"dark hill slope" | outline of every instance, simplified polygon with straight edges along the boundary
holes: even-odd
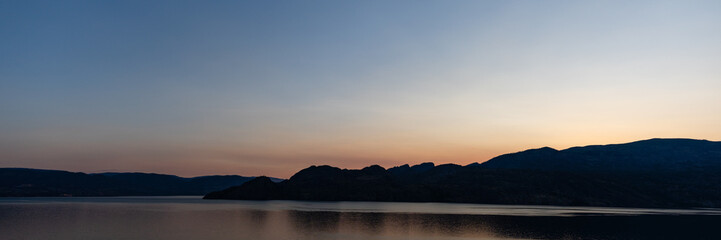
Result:
[[[242,184],[254,178],[233,175],[223,176],[207,176],[191,178],[184,178],[172,175],[145,173],[112,173],[90,174],[53,170],[46,170],[19,168],[0,168],[0,197],[66,196],[142,196],[165,195],[202,195],[215,191]]]
[[[681,139],[653,139],[625,144],[581,147],[559,151],[548,148],[537,149],[499,156],[485,163],[462,166],[450,164],[435,166],[429,163],[412,167],[405,165],[386,170],[379,166],[373,166],[358,170],[349,170],[326,166],[313,166],[301,171],[286,181],[275,183],[268,181],[252,181],[237,187],[205,195],[209,199],[271,199],[341,201],[465,202],[470,203],[599,206],[650,207],[721,207],[721,187],[717,183],[721,182],[721,144],[717,142]]]
[[[703,171],[711,169],[721,169],[721,142],[715,142],[703,140],[681,139],[652,139],[623,144],[599,145],[580,147],[575,147],[560,151],[546,147],[498,156],[482,164],[484,168],[505,169],[560,170],[567,171],[603,171],[618,172],[641,171],[645,172],[664,171]]]

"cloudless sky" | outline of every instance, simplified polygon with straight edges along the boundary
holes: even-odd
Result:
[[[671,137],[721,140],[721,1],[647,1],[0,1],[0,167],[29,167],[91,172],[112,171],[156,172],[192,176],[214,174],[266,175],[285,177],[310,165],[328,164],[344,168],[360,168],[374,163],[387,167],[424,162],[465,164],[484,161],[503,153],[546,146],[560,149],[581,145],[619,143],[657,137]]]

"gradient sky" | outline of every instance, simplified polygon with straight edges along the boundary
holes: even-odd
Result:
[[[561,149],[579,145],[618,143],[657,137],[675,137],[721,140],[721,1],[235,1],[92,1],[0,1],[0,167],[28,167],[90,172],[113,171],[155,172],[191,176],[214,174],[266,175],[285,177],[310,165],[328,164],[345,168],[359,168],[376,163],[384,167],[425,162],[468,164],[482,162],[500,154],[545,146]]]

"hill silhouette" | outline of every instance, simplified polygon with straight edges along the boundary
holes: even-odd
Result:
[[[452,202],[475,203],[586,206],[650,207],[677,208],[704,207],[721,207],[721,187],[717,183],[721,181],[721,142],[686,139],[651,139],[631,143],[577,147],[559,151],[547,147],[502,155],[483,163],[464,166],[449,164],[435,166],[432,162],[413,166],[406,165],[385,169],[376,165],[357,170],[342,169],[329,166],[314,166],[301,170],[288,180],[276,183],[264,178],[258,178],[241,185],[205,195],[205,199],[300,200],[331,201],[394,201],[417,202]]]
[[[75,172],[21,168],[0,168],[0,197],[75,196],[139,196],[182,195],[202,195],[215,191],[242,184],[254,178],[234,175],[218,176],[206,176],[190,178],[184,178],[172,175],[148,173],[110,173],[90,174]]]

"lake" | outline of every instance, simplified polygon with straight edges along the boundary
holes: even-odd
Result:
[[[27,198],[0,198],[0,239],[10,240],[49,239],[159,239],[178,240],[203,239],[216,240],[315,239],[379,239],[386,240],[409,239],[657,239],[721,239],[721,209],[676,210],[654,209],[534,206],[489,205],[475,204],[425,203],[345,202],[258,201],[202,200],[199,196],[177,197]]]

